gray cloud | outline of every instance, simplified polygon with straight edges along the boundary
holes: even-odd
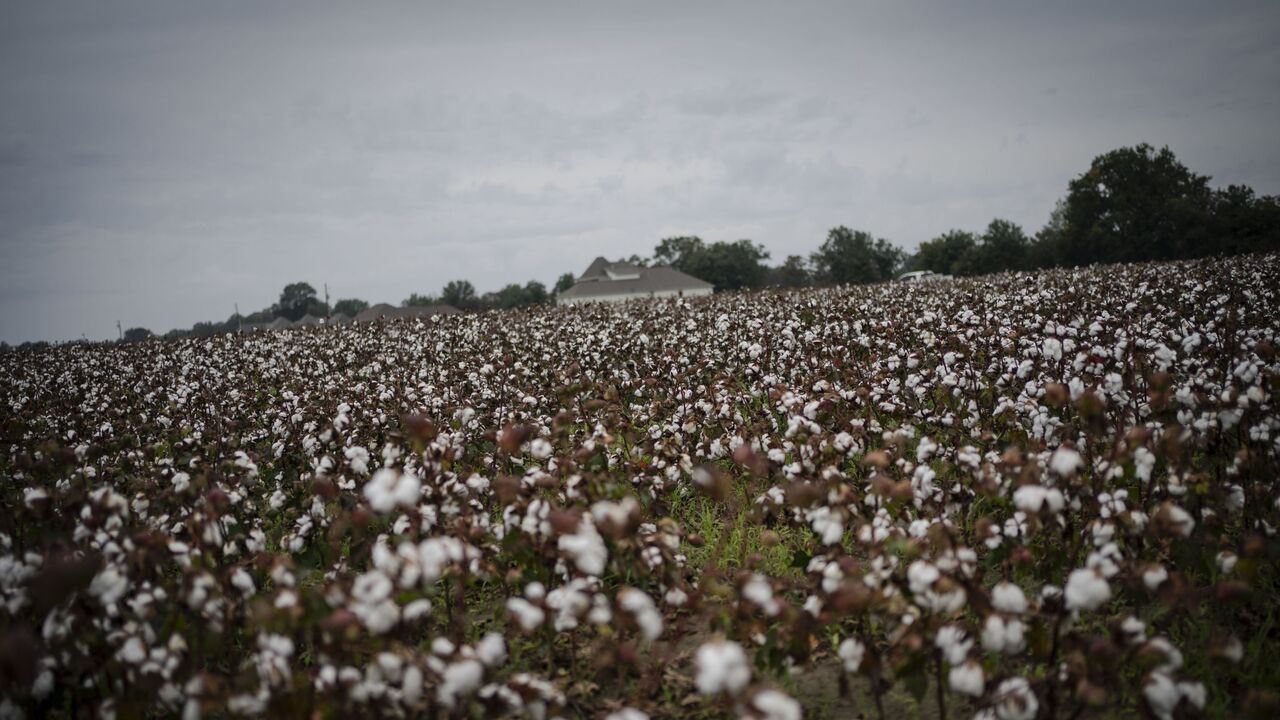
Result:
[[[1280,119],[1280,8],[1253,3],[1078,4],[1036,7],[1021,3],[851,5],[846,3],[550,4],[395,5],[125,2],[9,4],[0,13],[0,339],[111,337],[116,319],[161,330],[268,305],[288,281],[328,282],[334,295],[393,301],[465,276],[483,290],[582,269],[594,256],[646,253],[667,233],[761,240],[776,258],[812,251],[836,223],[866,229],[909,248],[951,227],[979,228],[996,215],[1038,228],[1069,181],[1099,152],[1142,141],[1169,145],[1196,171],[1280,193],[1280,147],[1271,140]]]

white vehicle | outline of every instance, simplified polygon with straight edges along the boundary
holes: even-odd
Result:
[[[951,276],[941,274],[926,270],[918,270],[904,273],[897,277],[897,282],[918,282],[947,279]]]

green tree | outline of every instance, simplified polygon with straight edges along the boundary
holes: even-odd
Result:
[[[708,244],[696,237],[688,236],[663,239],[655,248],[654,259],[655,264],[664,264],[710,283],[718,290],[724,290],[759,287],[763,285],[769,270],[762,261],[769,259],[769,254],[760,244],[744,239],[733,242],[718,241]]]
[[[1066,265],[1075,266],[1101,262],[1125,262],[1192,257],[1205,253],[1209,246],[1210,211],[1212,196],[1206,176],[1197,175],[1181,164],[1167,146],[1157,151],[1147,143],[1130,148],[1120,148],[1095,158],[1088,170],[1069,184],[1065,217],[1066,225],[1056,256]]]
[[[1067,223],[1067,204],[1065,198],[1061,198],[1056,203],[1045,226],[1038,232],[1029,249],[1028,265],[1032,268],[1041,268],[1062,265],[1061,250],[1065,243]]]
[[[351,298],[339,299],[334,303],[332,311],[335,315],[340,314],[350,317],[354,317],[355,315],[369,307],[369,303],[361,299]]]
[[[938,273],[951,275],[972,274],[971,267],[976,264],[977,237],[972,233],[960,230],[951,230],[931,240],[921,243],[915,257],[914,267],[918,270],[928,270]]]
[[[1273,196],[1257,196],[1250,187],[1239,185],[1231,185],[1215,192],[1212,199],[1211,214],[1212,238],[1215,244],[1214,253],[1234,254],[1280,250],[1280,198]]]
[[[550,296],[544,284],[535,280],[531,280],[523,287],[524,304],[544,304],[549,301]]]
[[[140,327],[135,327],[124,330],[123,337],[124,342],[136,342],[148,339],[155,335],[149,329]]]
[[[474,286],[468,280],[453,280],[445,285],[441,293],[441,302],[459,309],[472,309],[478,306],[478,300]]]
[[[1014,271],[1029,269],[1030,240],[1020,226],[1010,221],[998,218],[991,221],[981,237],[981,243],[977,253],[977,265],[976,272],[983,273]]]
[[[812,284],[813,279],[806,260],[802,255],[789,255],[780,266],[770,269],[768,284],[778,287],[790,288],[806,286]]]
[[[663,239],[655,248],[653,259],[655,264],[662,264],[669,265],[684,272],[688,272],[685,268],[694,262],[694,258],[705,250],[705,244],[701,239],[695,236],[681,236]]]
[[[320,314],[324,314],[323,303],[318,301],[316,297],[316,290],[307,282],[295,282],[285,286],[276,305],[276,314],[293,321],[298,319],[309,312],[313,312],[319,304]]]
[[[826,240],[811,257],[816,277],[823,282],[842,284],[872,283],[891,279],[905,260],[905,253],[884,239],[873,239],[869,233],[862,231],[854,231],[842,226],[831,229]]]
[[[438,304],[439,300],[434,296],[427,294],[422,294],[414,293],[400,303],[402,307],[423,307]]]
[[[572,287],[576,282],[576,276],[571,273],[563,273],[557,280],[554,286],[554,292],[557,296]]]

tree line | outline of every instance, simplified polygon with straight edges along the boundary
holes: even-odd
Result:
[[[1280,250],[1280,197],[1259,195],[1243,184],[1212,189],[1208,177],[1191,172],[1166,146],[1158,150],[1146,143],[1111,151],[1094,158],[1088,169],[1069,183],[1066,195],[1057,203],[1044,227],[1032,237],[1014,222],[996,217],[980,232],[954,228],[920,244],[914,255],[868,232],[841,226],[831,229],[823,243],[808,256],[790,255],[775,267],[768,264],[770,253],[759,243],[747,239],[708,242],[694,235],[662,239],[649,257],[634,255],[627,260],[641,266],[667,265],[712,284],[717,291],[775,287],[871,283],[889,280],[908,270],[923,270],[959,276],[1107,263],[1168,260]],[[449,281],[438,293],[412,293],[401,306],[450,305],[463,310],[506,309],[547,303],[576,282],[574,273],[563,273],[550,290],[537,279],[481,294],[465,279]],[[357,298],[339,299],[329,308],[309,283],[299,282],[287,285],[274,305],[242,317],[234,314],[224,322],[200,322],[188,330],[173,330],[164,337],[202,336],[235,331],[242,322],[268,322],[280,316],[292,321],[309,314],[321,317],[339,313],[351,317],[370,305]],[[123,336],[127,342],[153,337],[146,328],[129,328]]]

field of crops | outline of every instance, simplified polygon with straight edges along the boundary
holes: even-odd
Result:
[[[416,321],[125,345],[73,346],[0,357],[0,716],[610,717],[979,717],[985,719],[1236,716],[1280,714],[1280,538],[1280,256],[1099,268],[937,282],[714,296],[706,299],[484,313]]]

